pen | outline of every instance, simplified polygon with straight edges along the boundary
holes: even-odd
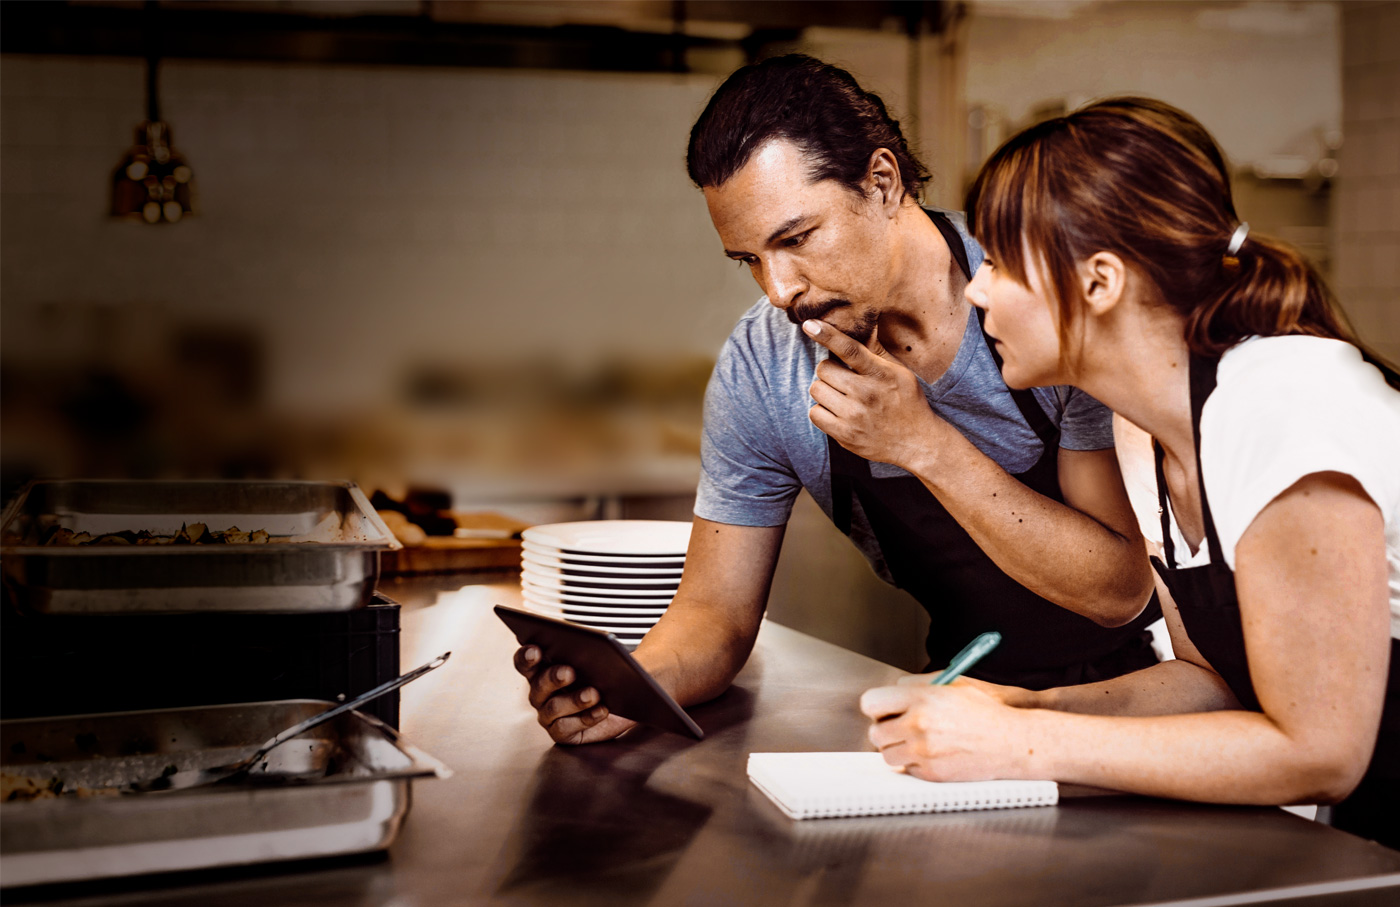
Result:
[[[994,631],[990,631],[979,635],[953,658],[946,669],[941,672],[938,677],[931,681],[931,685],[947,685],[964,673],[995,648],[1001,641],[1001,633]]]

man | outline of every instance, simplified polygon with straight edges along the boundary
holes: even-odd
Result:
[[[758,632],[792,501],[804,487],[888,580],[910,592],[930,612],[929,665],[937,669],[982,630],[999,630],[1006,641],[970,675],[1036,689],[1106,679],[1155,663],[1144,627],[1159,616],[1141,537],[1112,450],[1111,415],[1097,401],[1067,387],[1013,391],[1002,381],[994,348],[963,292],[983,256],[955,215],[921,208],[916,198],[926,175],[878,97],[863,91],[847,72],[796,54],[742,68],[719,88],[692,130],[687,163],[729,258],[746,265],[765,294],[730,334],[707,389],[700,484],[684,576],[675,600],[634,656],[684,706],[722,694],[746,661]],[[531,645],[515,654],[541,722],[557,742],[582,743],[613,737],[630,727],[565,665],[546,665]]]

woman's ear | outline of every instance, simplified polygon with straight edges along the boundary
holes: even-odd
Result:
[[[898,164],[893,154],[887,148],[878,148],[871,156],[864,183],[867,193],[890,214],[895,214],[902,205],[905,193]]]
[[[1086,307],[1090,314],[1101,317],[1115,308],[1123,298],[1128,276],[1126,267],[1122,259],[1114,253],[1100,251],[1083,260],[1079,266],[1080,284]]]

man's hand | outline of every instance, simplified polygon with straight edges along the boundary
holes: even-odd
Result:
[[[930,435],[947,425],[931,410],[914,373],[893,358],[880,346],[877,332],[868,348],[823,321],[809,320],[803,324],[804,331],[847,366],[828,359],[818,364],[815,378],[809,392],[815,403],[808,413],[814,425],[847,449],[865,459],[894,464],[913,472],[912,464],[931,450]]]
[[[614,738],[633,727],[636,722],[611,714],[600,700],[598,691],[591,686],[573,687],[576,677],[573,667],[566,665],[554,665],[543,662],[538,646],[523,646],[514,654],[514,667],[530,682],[528,701],[536,709],[539,722],[557,744],[585,744]]]

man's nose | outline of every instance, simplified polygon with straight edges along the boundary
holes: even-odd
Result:
[[[786,310],[796,303],[806,290],[807,286],[798,269],[785,262],[772,262],[768,269],[768,278],[766,290],[769,301],[780,309]]]

